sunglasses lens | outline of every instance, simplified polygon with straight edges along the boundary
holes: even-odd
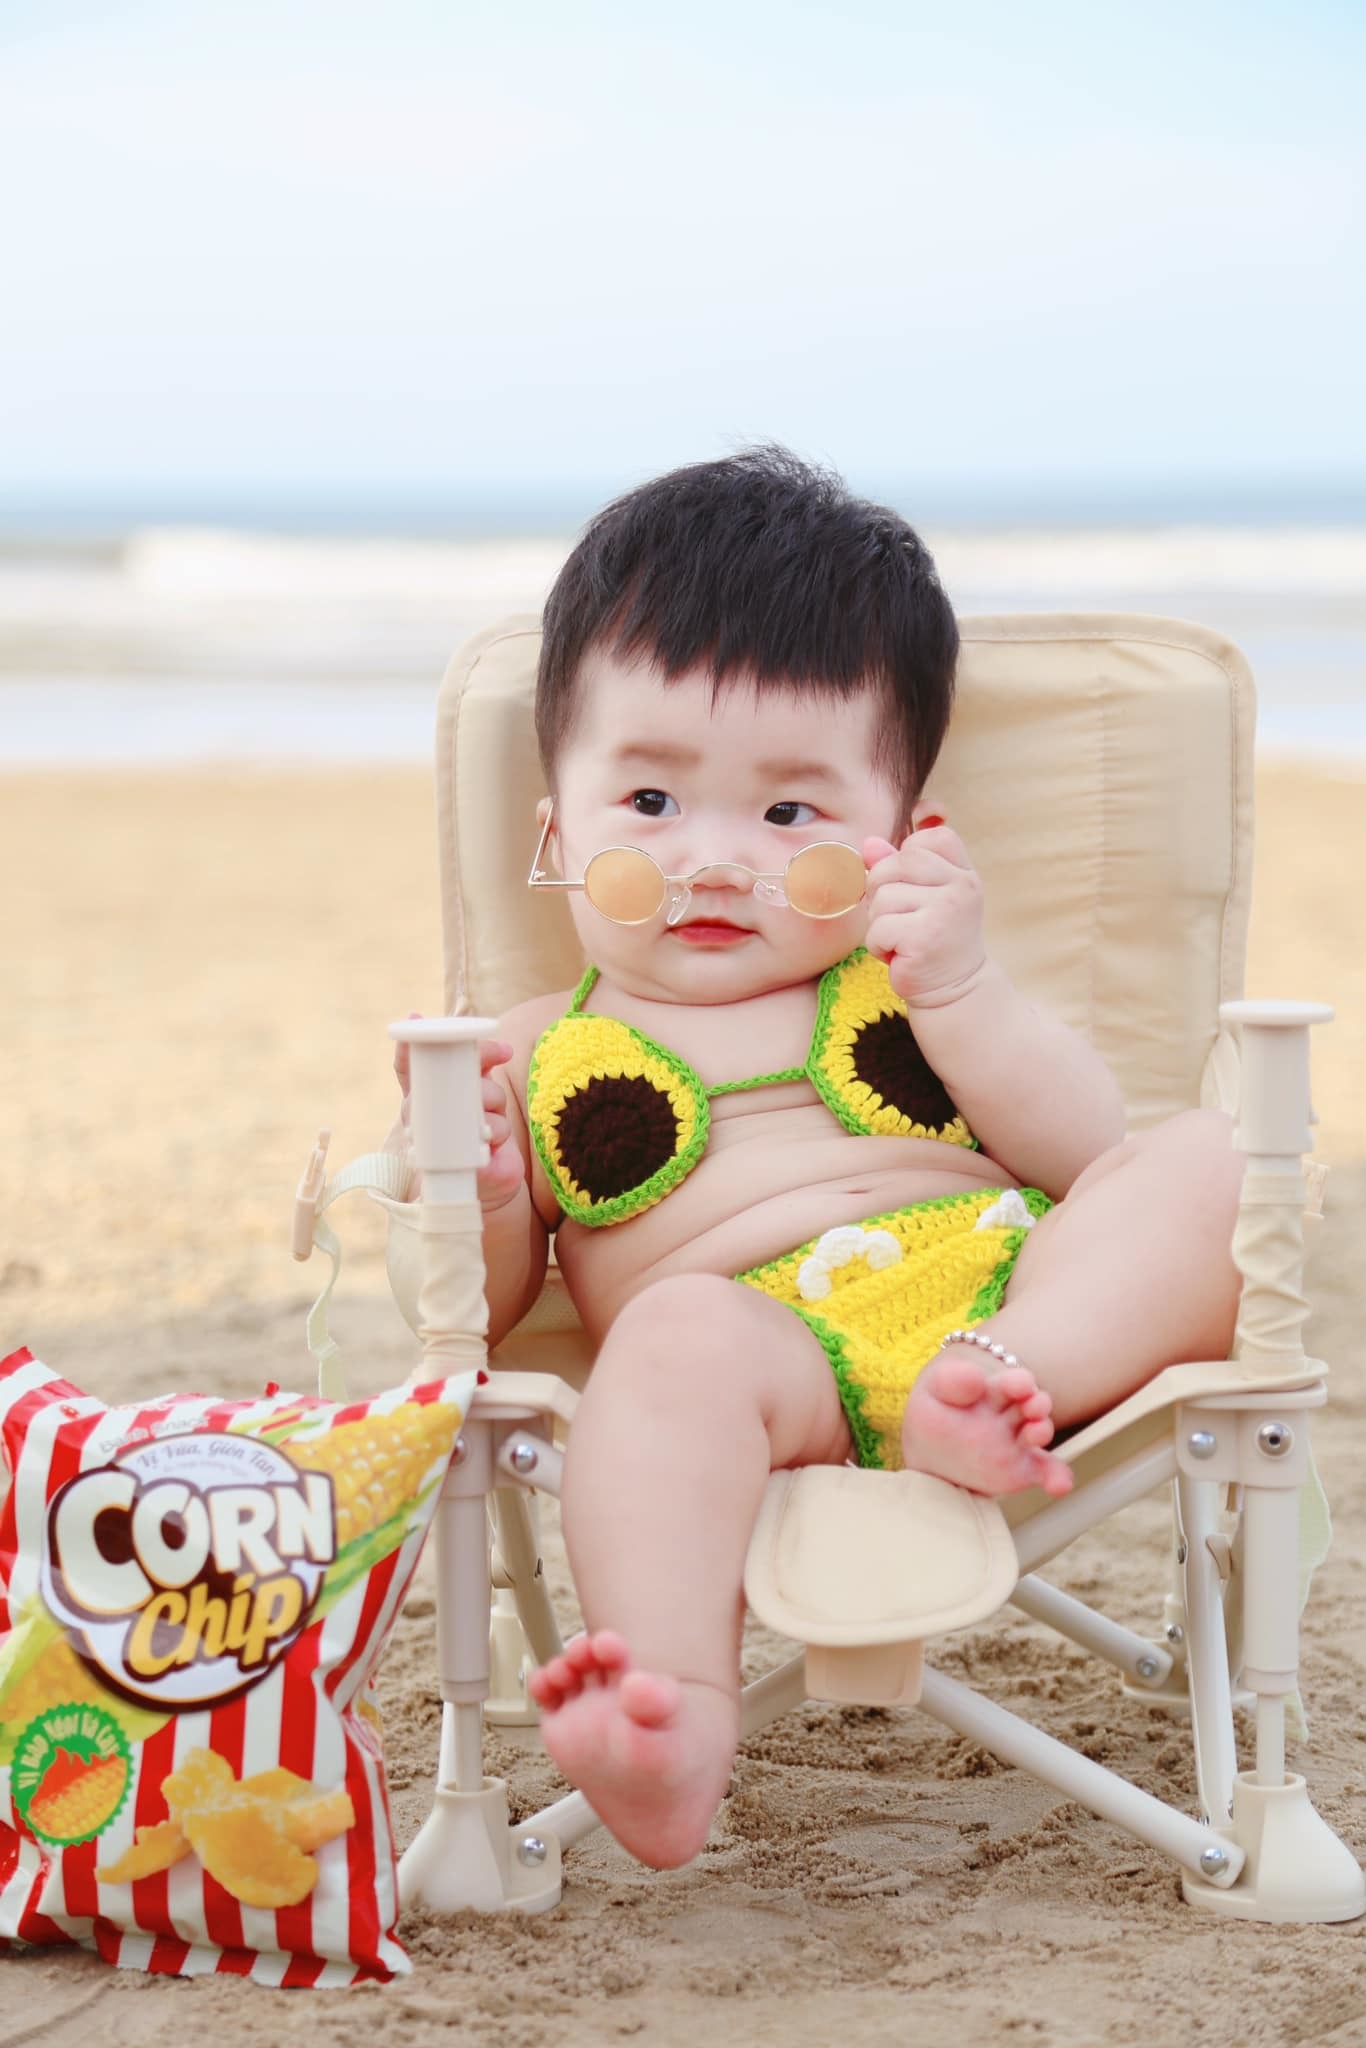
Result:
[[[793,857],[785,872],[785,893],[792,908],[809,917],[826,918],[842,915],[860,902],[864,896],[866,872],[861,855],[853,847],[832,842],[823,842],[807,847]]]
[[[649,856],[638,850],[627,848],[610,848],[594,854],[585,871],[585,893],[592,906],[611,921],[629,925],[647,922],[659,912],[665,900],[665,881],[662,871]]]

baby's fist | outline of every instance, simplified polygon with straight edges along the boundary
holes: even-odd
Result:
[[[500,1207],[515,1195],[526,1177],[525,1163],[509,1117],[506,1085],[491,1078],[490,1067],[506,1065],[514,1048],[504,1040],[480,1041],[482,1101],[485,1117],[485,1135],[490,1147],[490,1160],[477,1178],[481,1203],[485,1210]]]
[[[942,1007],[973,988],[986,967],[983,927],[984,909],[982,883],[960,838],[941,814],[925,804],[912,813],[913,829],[898,848],[881,837],[868,837],[862,849],[868,876],[869,920],[865,940],[868,949],[886,962],[893,990],[912,1007]]]

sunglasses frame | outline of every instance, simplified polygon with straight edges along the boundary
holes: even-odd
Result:
[[[796,850],[780,874],[762,874],[737,861],[708,862],[687,876],[668,876],[656,860],[642,849],[618,843],[595,850],[587,866],[603,854],[625,851],[649,862],[660,876],[663,889],[659,905],[644,918],[628,920],[612,918],[595,903],[591,906],[609,921],[630,927],[648,924],[668,902],[671,889],[681,889],[687,892],[680,904],[670,909],[665,922],[673,926],[686,910],[695,878],[716,868],[738,868],[751,877],[757,891],[763,887],[782,889],[782,905],[819,922],[849,914],[866,897],[866,882],[855,901],[833,912],[808,912],[791,903],[785,881],[794,862],[817,847],[834,846],[858,855],[845,841],[818,840]],[[547,876],[541,865],[554,820],[553,799],[548,799],[546,816],[527,878],[527,887],[587,891],[587,868],[584,878],[576,881]]]

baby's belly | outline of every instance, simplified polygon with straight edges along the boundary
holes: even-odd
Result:
[[[1018,1179],[980,1152],[928,1139],[859,1136],[831,1127],[824,1111],[819,1134],[797,1133],[773,1143],[726,1142],[726,1130],[714,1128],[707,1155],[674,1193],[628,1222],[591,1229],[566,1218],[556,1235],[557,1258],[580,1317],[593,1341],[599,1342],[626,1301],[653,1281],[681,1272],[709,1272],[729,1277],[813,1239],[831,1227],[860,1220],[923,1199],[985,1187],[1018,1187]]]

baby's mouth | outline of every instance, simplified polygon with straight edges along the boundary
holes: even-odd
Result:
[[[694,943],[702,943],[709,939],[715,942],[729,942],[752,934],[750,928],[740,927],[728,919],[709,916],[703,916],[690,919],[673,928],[678,936],[687,938]]]

